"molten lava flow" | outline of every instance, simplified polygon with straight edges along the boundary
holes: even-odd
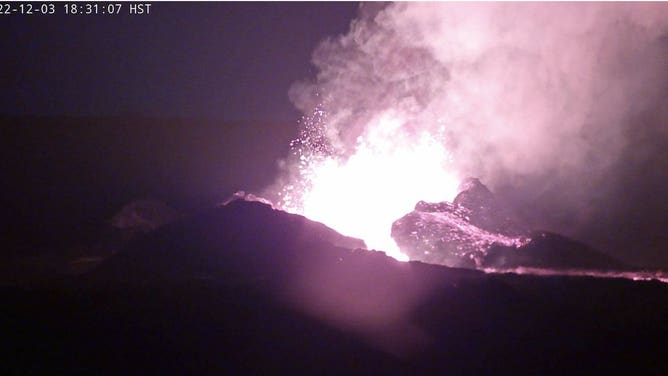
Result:
[[[407,256],[401,253],[390,235],[392,222],[411,211],[418,201],[426,200],[435,202],[454,199],[459,181],[448,169],[450,160],[449,155],[438,136],[425,132],[414,134],[402,129],[402,121],[394,114],[382,114],[368,127],[366,132],[358,137],[353,153],[347,158],[318,154],[301,153],[300,178],[304,181],[285,187],[282,193],[282,209],[304,215],[313,220],[319,221],[346,235],[363,239],[370,249],[378,249],[399,260],[408,260]]]

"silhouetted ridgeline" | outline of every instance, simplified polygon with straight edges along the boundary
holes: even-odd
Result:
[[[287,155],[289,142],[294,136],[293,125],[259,121],[255,122],[222,123],[214,120],[141,118],[137,117],[61,118],[0,117],[0,167],[3,182],[0,197],[3,210],[3,226],[10,246],[3,247],[2,253],[22,254],[46,251],[78,241],[96,237],[99,227],[124,205],[137,198],[152,196],[186,211],[210,207],[238,189],[259,190],[273,181],[276,170],[276,160]]]

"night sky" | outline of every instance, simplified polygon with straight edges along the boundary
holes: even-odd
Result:
[[[1,152],[3,224],[8,245],[0,253],[21,254],[50,251],[98,236],[98,232],[122,206],[137,198],[153,197],[187,212],[212,206],[239,189],[258,191],[272,182],[277,171],[276,161],[287,154],[290,140],[296,136],[299,114],[287,96],[293,82],[315,75],[310,56],[320,40],[346,32],[357,10],[358,3],[160,3],[153,3],[149,14],[129,15],[127,2],[119,15],[67,15],[58,3],[55,15],[3,15],[0,24],[1,48],[0,90]]]
[[[294,121],[300,116],[287,97],[287,90],[293,82],[315,74],[310,62],[310,54],[321,39],[346,32],[357,8],[357,3],[236,3],[209,2],[205,3],[154,3],[148,15],[129,15],[125,9],[118,15],[66,15],[59,3],[55,15],[4,15],[0,27],[2,56],[0,113],[14,115],[98,116],[131,115],[235,120],[264,119]]]

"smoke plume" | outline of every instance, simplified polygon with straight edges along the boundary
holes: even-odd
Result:
[[[628,214],[629,209],[619,201],[643,196],[639,190],[628,191],[637,168],[665,168],[665,160],[656,156],[657,150],[664,150],[668,136],[666,102],[668,87],[668,4],[656,3],[407,3],[379,4],[361,4],[357,19],[352,22],[348,34],[324,40],[312,55],[318,76],[293,85],[289,93],[293,102],[306,116],[302,125],[302,137],[296,143],[297,157],[287,161],[291,182],[300,179],[294,168],[324,155],[344,160],[355,154],[360,140],[377,131],[379,117],[390,116],[399,124],[401,142],[410,142],[426,132],[436,138],[449,153],[448,168],[459,177],[476,176],[518,208],[536,226],[580,237],[591,234],[589,241],[606,248],[621,242],[606,233],[616,218]],[[666,182],[651,174],[642,178],[666,186]]]

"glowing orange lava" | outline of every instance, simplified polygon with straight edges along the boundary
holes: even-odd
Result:
[[[390,235],[392,222],[413,210],[416,203],[421,200],[436,202],[454,199],[460,180],[449,170],[450,156],[441,141],[428,132],[410,135],[401,127],[402,122],[392,114],[385,114],[378,117],[357,140],[353,155],[343,161],[334,157],[321,157],[306,161],[302,170],[302,177],[307,181],[301,193],[287,188],[282,209],[301,214],[309,218],[323,223],[343,234],[364,240],[368,248],[385,251],[388,255],[399,260],[408,260],[407,256],[401,253]]]

